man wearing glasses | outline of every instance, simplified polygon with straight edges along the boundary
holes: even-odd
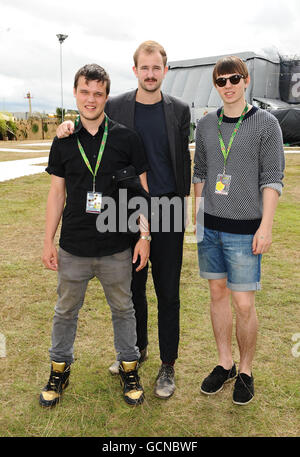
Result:
[[[275,117],[268,112],[250,105],[246,101],[245,92],[251,80],[246,65],[240,58],[233,56],[222,58],[216,63],[213,73],[213,83],[223,102],[223,107],[215,112],[209,113],[199,121],[196,131],[196,146],[193,181],[195,190],[197,222],[202,218],[203,225],[197,224],[198,254],[200,276],[208,280],[211,300],[211,318],[219,357],[218,364],[204,380],[201,386],[201,392],[207,395],[213,395],[220,391],[225,383],[236,379],[233,395],[233,403],[244,406],[254,398],[254,382],[252,372],[252,364],[255,352],[257,332],[257,317],[255,307],[255,291],[260,289],[260,271],[262,254],[269,250],[272,239],[272,228],[274,215],[283,184],[284,158],[283,143],[280,127]],[[236,333],[240,356],[238,372],[232,356],[231,342],[233,323],[230,296],[236,313]],[[196,197],[203,197],[203,205],[198,204],[201,199]]]

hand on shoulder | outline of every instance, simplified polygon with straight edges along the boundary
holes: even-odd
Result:
[[[71,121],[64,121],[63,123],[59,125],[56,131],[56,134],[59,139],[68,137],[70,135],[74,132],[74,123]]]

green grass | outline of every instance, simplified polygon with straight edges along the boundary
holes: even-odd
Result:
[[[293,334],[300,332],[299,291],[300,209],[299,197],[300,155],[289,155],[287,163],[284,193],[279,204],[274,225],[272,249],[263,259],[262,291],[257,294],[257,311],[260,324],[256,355],[253,368],[256,391],[255,399],[246,407],[235,406],[232,402],[232,385],[227,385],[221,393],[211,398],[200,395],[200,383],[216,363],[216,350],[209,316],[209,295],[206,281],[199,278],[195,244],[185,243],[181,285],[181,334],[179,358],[176,364],[176,378],[177,390],[171,399],[162,402],[153,395],[153,387],[159,364],[156,299],[150,274],[148,283],[150,359],[139,369],[146,396],[144,405],[132,409],[123,401],[118,377],[111,377],[107,368],[115,358],[110,312],[100,285],[95,279],[90,282],[85,302],[80,314],[75,350],[76,361],[72,368],[71,381],[60,405],[52,410],[40,409],[38,402],[39,393],[49,377],[49,363],[48,354],[54,305],[56,300],[56,274],[44,269],[41,262],[44,231],[45,207],[50,178],[46,174],[30,176],[0,183],[1,253],[0,278],[1,289],[0,318],[0,332],[6,336],[7,357],[0,359],[0,437],[48,437],[59,436],[86,437],[90,436],[117,437],[191,437],[208,436],[215,437],[300,436],[300,359],[292,356]],[[233,336],[233,346],[235,361],[239,358],[237,344]]]

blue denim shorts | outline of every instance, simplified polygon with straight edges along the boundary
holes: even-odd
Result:
[[[200,273],[200,277],[207,279],[220,279],[227,278],[227,287],[232,290],[237,291],[253,291],[261,289],[260,281],[261,271],[261,255],[253,255],[252,248],[253,235],[235,234],[216,231],[204,228],[203,239],[198,245],[198,258]]]

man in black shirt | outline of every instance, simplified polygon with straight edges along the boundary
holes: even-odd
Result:
[[[51,176],[51,185],[47,202],[45,239],[43,257],[45,267],[58,272],[58,299],[55,309],[52,333],[52,345],[50,349],[51,369],[49,381],[40,395],[40,405],[47,407],[54,406],[60,399],[62,393],[69,383],[70,366],[74,360],[73,351],[79,311],[82,305],[89,280],[96,276],[102,284],[112,314],[115,348],[118,355],[124,398],[127,403],[133,405],[142,403],[144,396],[137,371],[140,354],[136,342],[136,323],[131,295],[131,272],[132,268],[131,239],[126,233],[110,232],[101,233],[97,230],[96,221],[101,212],[102,201],[104,197],[112,195],[113,190],[112,179],[115,172],[133,164],[143,186],[147,191],[146,172],[148,167],[143,150],[143,145],[135,132],[107,118],[104,111],[110,88],[109,76],[102,67],[94,64],[82,67],[76,74],[74,84],[74,94],[80,115],[80,120],[72,135],[65,139],[54,139],[50,153],[48,166],[46,170]],[[148,233],[143,233],[136,245],[134,255],[140,257],[140,270],[146,265],[149,255]],[[53,240],[62,215],[62,224],[58,254]]]

